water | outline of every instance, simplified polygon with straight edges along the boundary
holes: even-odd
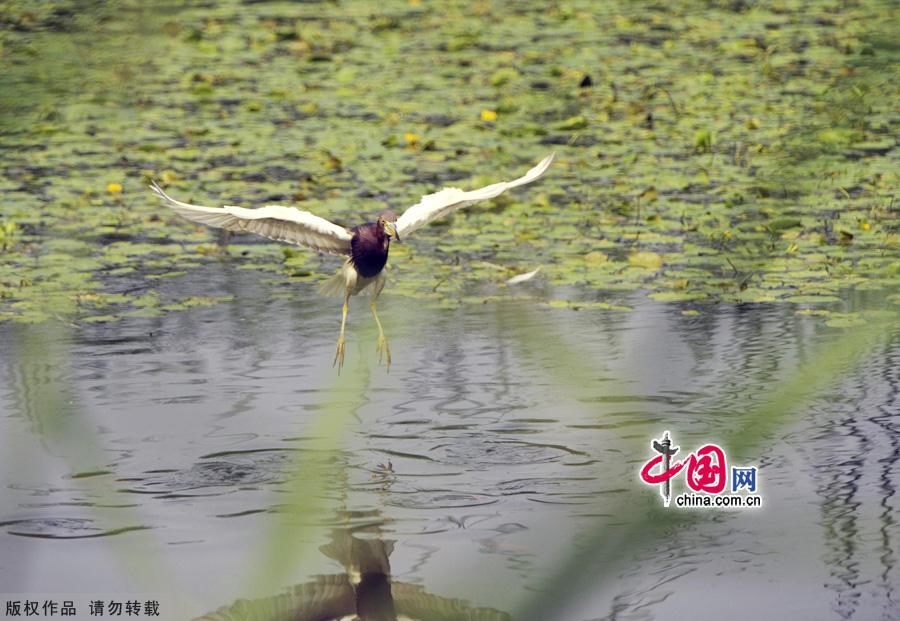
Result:
[[[395,359],[389,373],[377,365],[374,331],[365,300],[352,300],[346,368],[339,377],[331,365],[340,313],[336,301],[316,296],[312,285],[280,286],[226,263],[206,267],[164,285],[196,293],[222,289],[234,294],[232,302],[144,319],[70,328],[58,324],[0,325],[0,434],[3,452],[0,484],[0,593],[65,593],[84,600],[129,592],[160,601],[163,618],[188,619],[228,605],[241,597],[266,598],[292,586],[308,604],[318,588],[347,589],[345,567],[374,545],[381,572],[392,577],[395,603],[429,600],[432,611],[466,601],[488,619],[519,611],[524,598],[563,596],[566,608],[552,607],[559,619],[747,618],[890,619],[899,615],[897,553],[900,351],[896,340],[882,345],[754,450],[765,506],[755,511],[687,512],[688,519],[645,546],[634,540],[613,556],[591,554],[565,592],[543,593],[562,564],[601,538],[619,538],[636,514],[659,506],[658,492],[639,483],[636,471],[649,457],[649,441],[668,428],[686,451],[734,430],[777,384],[834,332],[784,306],[707,306],[697,316],[682,315],[682,307],[632,299],[633,312],[562,311],[513,300],[438,312],[387,294],[380,309]],[[276,579],[263,571],[274,539],[296,556]],[[300,510],[291,501],[297,467],[311,494]]]

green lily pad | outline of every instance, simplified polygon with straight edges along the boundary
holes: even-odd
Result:
[[[388,205],[399,211],[444,186],[470,189],[517,177],[552,150],[558,158],[542,180],[462,210],[391,247],[391,285],[386,289],[438,306],[478,303],[470,291],[501,282],[526,266],[543,265],[541,283],[566,306],[617,292],[644,291],[655,301],[788,302],[817,309],[833,305],[851,290],[894,293],[900,283],[894,192],[899,185],[895,88],[884,70],[898,59],[881,26],[895,22],[890,3],[862,0],[840,15],[814,3],[753,4],[752,10],[736,11],[726,3],[710,3],[701,15],[679,3],[625,6],[608,15],[582,0],[554,6],[526,2],[507,12],[449,2],[406,7],[403,12],[362,0],[351,12],[339,3],[272,4],[261,19],[237,2],[178,8],[177,29],[166,11],[145,11],[140,19],[103,2],[67,17],[39,7],[4,32],[0,44],[0,136],[5,148],[0,173],[4,204],[0,227],[0,320],[113,321],[116,317],[159,314],[219,298],[178,302],[159,293],[199,266],[227,263],[230,269],[251,269],[275,283],[321,281],[341,263],[302,248],[218,232],[185,222],[159,204],[145,186],[155,178],[180,199],[207,205],[290,205],[349,226],[371,219]]]

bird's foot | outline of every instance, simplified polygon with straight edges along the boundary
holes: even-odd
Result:
[[[337,346],[333,366],[337,366],[339,375],[344,362],[345,346],[345,339],[342,335],[337,342]]]
[[[391,364],[391,355],[387,340],[384,334],[380,334],[377,343],[377,351],[379,355],[379,363],[385,362],[388,372]]]

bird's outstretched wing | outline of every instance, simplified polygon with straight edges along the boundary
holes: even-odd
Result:
[[[235,231],[247,231],[275,240],[306,246],[320,252],[338,255],[350,255],[351,234],[347,229],[315,215],[309,212],[282,206],[267,206],[256,209],[249,209],[231,206],[217,207],[207,207],[194,205],[175,200],[164,192],[154,180],[149,187],[165,201],[167,205],[186,219],[210,226]]]
[[[419,203],[407,209],[398,219],[396,224],[398,235],[401,240],[415,230],[436,219],[444,216],[455,210],[483,200],[494,198],[509,189],[535,181],[544,175],[556,155],[551,153],[523,176],[510,182],[501,182],[468,192],[455,188],[445,188],[435,193],[424,196]]]

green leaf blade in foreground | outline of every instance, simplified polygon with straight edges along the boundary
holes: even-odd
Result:
[[[698,518],[696,513],[683,513],[648,504],[636,489],[633,499],[617,517],[615,529],[599,528],[584,539],[579,549],[542,582],[538,591],[524,599],[513,617],[526,621],[541,621],[553,619],[587,588],[598,585],[621,572],[623,565],[642,551],[675,534],[678,528],[695,522]],[[743,424],[723,437],[723,443],[737,459],[754,458],[765,441],[773,438],[778,431],[788,425],[799,408],[813,400],[827,388],[835,385],[878,345],[900,335],[900,322],[895,313],[883,321],[845,332],[830,340],[778,386],[766,400],[749,413]],[[547,339],[564,348],[563,339]],[[568,353],[572,360],[584,360],[573,352]],[[592,573],[585,575],[589,567]]]

